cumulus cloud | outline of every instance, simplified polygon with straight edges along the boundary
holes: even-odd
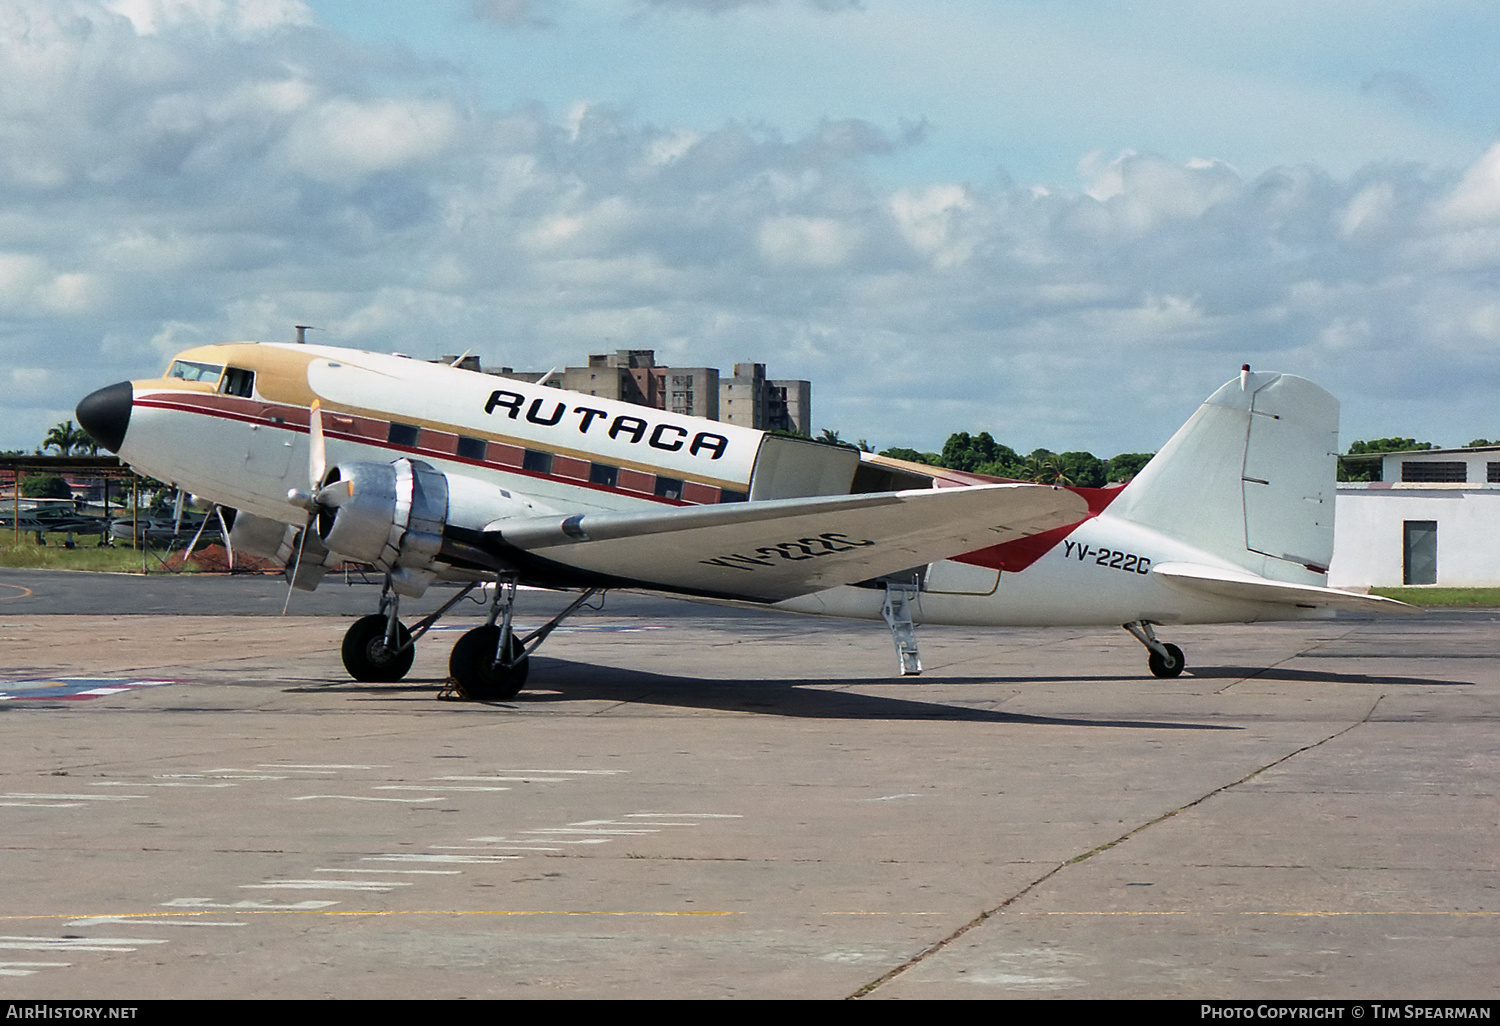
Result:
[[[805,269],[811,268],[829,269],[843,266],[859,244],[861,232],[835,219],[826,217],[793,217],[773,217],[764,222],[757,233],[759,251],[769,265]]]
[[[379,172],[386,172],[428,160],[444,151],[456,136],[460,119],[452,104],[441,101],[395,100],[386,99],[365,101],[336,96],[306,112],[293,123],[283,140],[281,152],[288,166],[318,181],[347,184]]]
[[[1156,156],[1128,151],[1101,165],[1096,154],[1090,154],[1079,167],[1089,180],[1085,193],[1101,203],[1110,216],[1104,231],[1114,232],[1123,229],[1140,233],[1148,232],[1169,221],[1197,219],[1208,209],[1232,195],[1240,185],[1238,175],[1227,165],[1215,160],[1197,159],[1178,165]]]
[[[149,35],[180,28],[247,35],[263,35],[285,27],[311,25],[314,19],[309,9],[299,0],[110,0],[104,6],[108,10],[127,19],[138,34]]]
[[[1440,221],[1446,225],[1466,226],[1492,224],[1500,221],[1500,142],[1488,150],[1465,174],[1454,190],[1439,202],[1436,212]]]
[[[2,447],[29,447],[88,389],[158,371],[171,351],[210,340],[290,338],[293,323],[319,325],[322,340],[426,356],[473,350],[488,364],[543,369],[618,348],[651,348],[678,365],[765,361],[776,376],[812,378],[817,424],[885,445],[938,446],[952,430],[989,430],[1013,446],[1116,451],[1157,447],[1201,398],[1244,363],[1307,374],[1342,395],[1352,432],[1455,440],[1492,435],[1500,317],[1490,284],[1500,266],[1500,144],[1463,170],[1379,165],[1342,179],[1305,165],[1248,177],[1221,161],[1131,152],[1086,157],[1077,184],[933,181],[886,185],[875,172],[890,153],[921,144],[921,132],[832,118],[795,133],[764,124],[658,125],[602,104],[488,110],[379,53],[361,51],[306,20],[301,4],[220,0],[10,0],[0,11],[0,357]],[[1379,420],[1392,410],[1441,410],[1454,430]]]
[[[930,260],[935,268],[957,268],[973,254],[977,242],[972,233],[964,230],[962,219],[975,205],[966,187],[954,184],[933,185],[919,191],[897,189],[889,199],[890,212],[905,242],[914,252]]]

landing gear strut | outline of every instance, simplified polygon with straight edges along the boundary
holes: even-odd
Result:
[[[1122,626],[1149,650],[1148,665],[1152,674],[1159,678],[1171,678],[1179,676],[1185,667],[1185,660],[1182,650],[1173,644],[1160,642],[1155,635],[1152,624],[1147,621],[1133,621]]]
[[[529,656],[564,621],[600,590],[588,589],[545,625],[521,639],[513,633],[512,616],[517,586],[515,577],[502,574],[498,579],[487,623],[464,634],[453,648],[448,666],[458,692],[464,697],[477,700],[504,700],[514,697],[522,688],[529,673]],[[393,590],[390,575],[386,576],[378,613],[358,619],[347,631],[341,648],[344,665],[353,678],[367,682],[391,682],[403,679],[413,664],[415,642],[477,585],[471,582],[435,611],[408,629],[399,621],[399,595]]]
[[[399,620],[399,595],[392,590],[391,579],[387,574],[380,601],[379,612],[356,620],[344,636],[341,653],[345,668],[353,679],[364,682],[393,682],[403,679],[410,669],[414,659],[414,644],[437,620],[476,586],[471,582],[436,611],[420,621],[410,630]]]
[[[459,694],[473,700],[507,700],[514,697],[523,687],[529,671],[529,657],[561,622],[583,605],[599,589],[588,589],[552,620],[522,640],[513,633],[512,616],[517,583],[513,577],[503,577],[498,580],[487,623],[464,634],[451,652],[449,670]]]

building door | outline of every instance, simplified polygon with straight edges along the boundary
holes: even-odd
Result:
[[[1404,521],[1403,583],[1409,585],[1435,584],[1437,580],[1437,523],[1433,521]]]

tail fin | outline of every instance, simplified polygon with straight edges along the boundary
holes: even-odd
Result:
[[[1251,373],[1247,371],[1215,392],[1134,479],[1109,508],[1110,514],[1171,536],[1269,579],[1295,583],[1322,584],[1332,554],[1339,405],[1332,395],[1308,380],[1285,374]]]

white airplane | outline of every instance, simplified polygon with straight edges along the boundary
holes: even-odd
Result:
[[[1127,487],[1096,489],[1003,482],[400,356],[302,344],[228,343],[180,352],[161,378],[110,385],[82,399],[76,418],[93,437],[135,469],[237,511],[231,532],[233,549],[282,560],[293,588],[313,590],[329,567],[347,561],[369,564],[386,575],[378,612],[354,622],[341,646],[345,668],[359,681],[397,681],[411,668],[414,642],[477,583],[495,582],[487,623],[462,635],[449,660],[459,691],[478,699],[512,698],[526,682],[530,656],[558,624],[602,588],[633,588],[810,614],[887,620],[904,674],[920,672],[914,625],[1122,625],[1147,647],[1152,674],[1175,677],[1185,666],[1181,649],[1156,639],[1155,625],[1302,619],[1351,610],[1404,610],[1399,602],[1330,589],[1324,583],[1332,550],[1338,402],[1301,377],[1248,371],[1217,390]],[[583,592],[563,613],[522,639],[512,628],[512,612],[519,583]],[[398,616],[401,597],[419,597],[438,579],[467,582],[450,601],[409,628]]]

